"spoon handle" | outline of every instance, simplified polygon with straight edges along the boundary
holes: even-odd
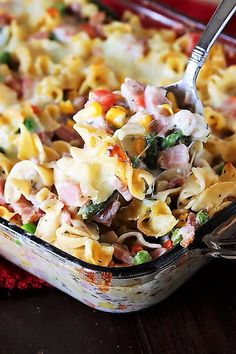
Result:
[[[199,41],[193,50],[189,60],[185,75],[185,80],[194,84],[195,84],[198,73],[202,66],[205,60],[208,55],[209,51],[216,40],[236,10],[236,0],[222,0],[206,27],[199,40]]]
[[[208,52],[222,31],[234,13],[236,9],[236,0],[222,0],[215,12],[210,20],[201,36],[197,45],[199,47],[200,47],[207,52]]]

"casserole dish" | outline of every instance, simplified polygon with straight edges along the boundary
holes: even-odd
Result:
[[[234,251],[228,247],[235,243],[224,235],[233,236],[235,225],[235,206],[234,203],[208,222],[205,226],[198,230],[196,241],[187,250],[178,246],[161,257],[144,265],[126,268],[109,268],[94,266],[78,260],[59,250],[38,238],[25,233],[16,226],[12,226],[2,218],[0,228],[1,233],[0,246],[0,251],[2,255],[19,266],[41,278],[90,306],[100,310],[115,312],[127,312],[136,311],[152,305],[160,301],[169,295],[209,260],[206,255],[229,257],[235,257]],[[147,25],[170,27],[181,34],[186,29],[200,29],[200,25],[195,26],[193,22],[181,16],[174,17],[169,10],[165,10],[161,7],[139,1],[130,3],[123,1],[112,1],[108,4],[117,12],[127,8],[139,14]],[[205,241],[209,248],[203,246],[202,237],[207,234]],[[226,37],[229,46],[230,39]]]

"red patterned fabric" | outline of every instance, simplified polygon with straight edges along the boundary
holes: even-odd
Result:
[[[30,289],[39,289],[45,286],[48,286],[48,284],[23,270],[14,265],[2,258],[0,260],[0,288],[15,289],[25,290]]]
[[[44,282],[35,277],[20,269],[14,265],[1,258],[0,261],[0,287],[10,289],[20,289],[25,290],[34,288],[39,289],[45,286],[49,286]],[[209,5],[200,1],[194,0],[188,0],[184,1],[178,0],[162,0],[162,2],[177,10],[201,21],[207,22],[214,10],[214,6],[209,4]],[[230,28],[231,32],[236,34],[236,30],[232,24],[227,28]]]

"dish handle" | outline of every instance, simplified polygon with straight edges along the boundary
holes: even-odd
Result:
[[[212,232],[204,236],[202,240],[207,247],[202,249],[203,253],[210,256],[215,257],[236,260],[236,215],[232,215]]]

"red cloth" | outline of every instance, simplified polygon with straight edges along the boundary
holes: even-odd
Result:
[[[183,1],[175,0],[161,0],[160,2],[169,6],[169,7],[177,9],[180,12],[186,14],[191,17],[199,20],[205,22],[207,22],[212,14],[215,8],[215,6],[211,4],[204,1],[198,0],[200,1],[194,0],[187,0]]]
[[[46,283],[31,275],[12,264],[3,259],[0,259],[0,287],[11,289],[15,288],[18,289],[24,289],[41,288],[48,285]],[[188,0],[184,1],[178,0],[162,0],[162,2],[177,10],[201,21],[207,22],[213,12],[215,7],[212,5],[208,5],[204,2],[199,1],[195,0]],[[236,34],[236,30],[231,23],[230,29],[235,32],[230,32]]]
[[[45,286],[49,286],[45,282],[30,274],[14,265],[2,258],[0,258],[0,288],[15,289],[25,290],[34,289],[39,289]]]
[[[172,8],[176,9],[177,11],[187,15],[202,22],[207,23],[212,15],[216,7],[217,6],[209,2],[201,0],[187,0],[183,1],[179,0],[160,0],[161,3],[165,4]],[[234,17],[226,27],[224,31],[231,35],[236,35],[236,28],[235,24],[236,20],[236,16],[234,16]]]

